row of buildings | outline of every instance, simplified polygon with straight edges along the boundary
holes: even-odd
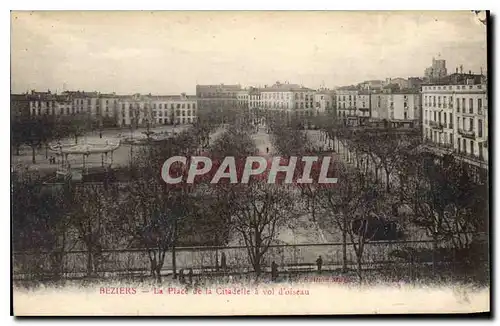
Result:
[[[97,92],[66,91],[56,95],[50,91],[44,92],[37,92],[33,90],[29,93],[11,95],[11,106],[13,115],[21,115],[36,116],[45,115],[68,116],[84,115],[114,126],[144,125],[148,123],[153,125],[172,124],[187,124],[195,122],[197,118],[198,102],[195,96],[190,96],[185,94],[161,96],[136,94],[128,96],[112,94],[105,94]]]
[[[485,163],[488,159],[488,115],[486,78],[481,74],[464,73],[462,66],[448,76],[445,61],[433,59],[432,66],[425,70],[424,77],[390,78],[383,80],[370,80],[351,86],[340,87],[334,90],[324,89],[315,90],[296,84],[277,82],[270,86],[244,88],[239,85],[196,85],[196,95],[143,95],[139,94],[129,95],[105,94],[97,92],[67,91],[57,94],[46,91],[11,95],[11,114],[35,116],[45,115],[72,116],[80,114],[95,118],[105,124],[122,127],[136,125],[190,124],[195,122],[202,111],[207,113],[232,111],[236,114],[259,111],[284,114],[301,118],[327,114],[330,118],[341,121],[347,125],[356,125],[373,120],[384,120],[395,126],[408,125],[421,129],[423,141],[435,147],[458,152],[468,159]]]

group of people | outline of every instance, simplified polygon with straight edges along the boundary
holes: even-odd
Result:
[[[56,157],[52,156],[50,156],[48,160],[49,160],[49,164],[56,164]]]

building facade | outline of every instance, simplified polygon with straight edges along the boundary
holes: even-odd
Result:
[[[422,129],[424,141],[436,146],[450,149],[461,155],[463,159],[475,165],[487,165],[488,159],[488,116],[487,91],[486,83],[475,83],[474,79],[469,79],[466,84],[439,85],[422,85],[423,109],[423,125]]]
[[[189,96],[183,93],[181,95],[153,96],[150,97],[151,105],[151,116],[154,125],[179,124],[191,124],[197,122],[197,100],[195,96]]]
[[[356,105],[356,115],[360,117],[366,118],[370,118],[371,116],[371,93],[368,91],[360,91],[357,96]]]

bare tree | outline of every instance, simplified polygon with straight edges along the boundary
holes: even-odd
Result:
[[[487,231],[487,220],[489,212],[487,207],[488,191],[486,184],[475,182],[473,175],[474,171],[468,165],[451,155],[440,156],[430,152],[422,152],[412,155],[405,168],[405,178],[400,190],[404,201],[412,208],[413,222],[417,226],[426,230],[433,240],[433,265],[435,271],[437,256],[438,244],[443,241],[448,241],[456,251],[470,248],[476,234]]]
[[[178,234],[178,230],[179,220],[185,216],[188,204],[185,197],[174,191],[164,192],[164,187],[153,179],[147,180],[135,180],[128,185],[127,190],[122,201],[120,218],[115,224],[130,241],[130,245],[141,248],[147,254],[150,264],[151,275],[159,284],[162,281],[161,274],[167,252],[174,249]]]
[[[232,226],[237,233],[242,237],[246,247],[249,260],[254,270],[257,280],[261,274],[265,255],[268,251],[269,247],[277,238],[280,227],[291,221],[296,217],[294,208],[295,204],[295,200],[293,194],[286,186],[273,184],[268,184],[264,182],[253,180],[248,184],[235,185],[229,188],[230,194],[230,201],[232,216]]]
[[[86,268],[87,276],[93,276],[99,271],[100,265],[103,261],[103,250],[107,248],[111,238],[108,236],[113,233],[111,229],[111,220],[116,211],[118,195],[116,187],[107,187],[107,190],[104,185],[98,184],[84,183],[80,185],[68,188],[71,201],[70,223],[75,230],[79,240],[84,244],[87,252],[87,259]]]
[[[337,165],[338,183],[333,187],[325,187],[319,188],[318,201],[324,213],[320,222],[325,228],[338,228],[342,233],[342,238],[343,270],[347,271],[347,243],[349,241],[353,248],[357,259],[357,273],[361,282],[362,278],[362,266],[365,243],[371,239],[373,235],[374,224],[378,224],[377,217],[379,210],[375,203],[381,199],[379,190],[376,185],[369,182],[356,170],[343,165]]]

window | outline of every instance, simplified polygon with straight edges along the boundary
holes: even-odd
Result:
[[[406,121],[407,117],[407,112],[404,112],[404,118]]]
[[[483,137],[483,132],[482,119],[478,119],[478,137]]]
[[[187,105],[187,109],[190,109],[190,105],[191,106],[189,102]]]
[[[180,109],[180,104],[178,103],[177,105],[177,109]]]
[[[465,116],[462,120],[462,129],[465,130],[466,128],[465,129],[466,124],[466,120]]]
[[[474,107],[473,103],[473,99],[471,97],[469,100],[469,113],[471,114],[475,113],[473,111],[473,105]]]
[[[457,110],[457,112],[460,112],[460,100],[458,97],[456,100]]]
[[[445,112],[443,115],[443,123],[446,124],[447,123],[446,114]]]
[[[466,139],[465,138],[461,140],[463,140],[463,151],[466,152],[467,152]]]
[[[433,107],[436,107],[436,96],[433,96]]]
[[[470,140],[470,153],[473,154],[474,154],[474,144],[473,140]]]
[[[458,148],[458,152],[461,152],[461,143],[459,138],[457,141]]]
[[[465,113],[466,111],[466,99],[464,98],[462,98],[462,112]]]
[[[478,111],[480,111],[482,107],[482,99],[479,98],[478,101]]]
[[[471,118],[469,120],[469,131],[473,131],[474,129],[474,120],[475,119]]]

